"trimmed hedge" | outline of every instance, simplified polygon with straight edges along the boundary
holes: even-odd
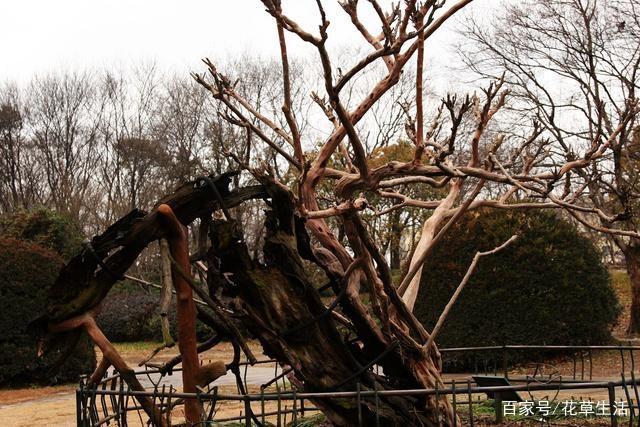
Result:
[[[105,299],[101,312],[96,321],[108,339],[114,342],[150,341],[162,341],[162,335],[159,311],[159,296],[157,292],[147,293],[140,291],[121,291],[110,293]],[[199,321],[196,321],[196,332],[198,340],[205,340],[213,334],[212,330]],[[177,333],[175,303],[174,299],[169,314],[169,319],[172,336],[177,341]]]
[[[80,248],[82,240],[82,235],[78,227],[68,218],[54,211],[43,208],[31,211],[21,210],[9,215],[0,218],[0,235],[30,241],[59,254],[65,259],[69,258],[77,252]]]
[[[496,254],[481,258],[478,267],[453,308],[436,340],[440,347],[461,347],[512,344],[553,345],[591,345],[608,343],[611,339],[610,329],[615,324],[620,308],[606,269],[602,263],[599,251],[571,225],[551,212],[533,212],[488,210],[468,214],[450,229],[426,262],[415,313],[430,331],[443,309],[464,275],[476,251],[492,249],[501,244],[517,231],[521,229],[521,237],[508,248]]]
[[[3,306],[0,310],[0,386],[13,386],[31,383],[47,384],[61,382],[77,381],[79,375],[91,372],[95,367],[95,354],[92,344],[86,335],[82,335],[70,355],[60,367],[57,363],[63,355],[63,346],[65,339],[72,339],[72,333],[60,337],[59,345],[45,346],[48,352],[38,355],[38,343],[36,338],[27,333],[28,324],[44,312],[49,288],[56,278],[59,270],[63,264],[62,258],[54,252],[34,243],[7,237],[0,237],[0,300]]]

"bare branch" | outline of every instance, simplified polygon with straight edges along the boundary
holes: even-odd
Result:
[[[515,234],[499,246],[491,250],[483,252],[477,252],[474,257],[463,278],[440,315],[426,343],[424,344],[423,349],[427,350],[434,342],[448,315],[456,301],[473,274],[481,257],[491,255],[499,252],[504,249],[517,240],[519,234]]]

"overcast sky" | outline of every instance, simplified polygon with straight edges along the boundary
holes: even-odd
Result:
[[[219,60],[235,54],[246,52],[268,56],[277,55],[277,41],[273,19],[265,12],[260,0],[0,0],[0,82],[10,80],[25,84],[34,74],[68,70],[100,69],[104,67],[126,69],[136,63],[153,61],[163,70],[180,73],[201,69],[200,58],[209,57]],[[363,42],[335,0],[324,0],[330,21],[330,42],[332,47],[359,45]],[[430,40],[427,49],[433,73],[442,74],[441,64],[447,64],[455,57],[451,43],[456,36],[451,21],[437,37]],[[284,10],[308,29],[317,29],[318,17],[314,0],[284,0]],[[291,36],[289,44],[293,55],[311,54],[308,47]],[[379,28],[367,3],[362,0],[360,9],[365,21],[371,23],[372,30]],[[490,6],[495,0],[476,0],[472,7],[476,12]]]

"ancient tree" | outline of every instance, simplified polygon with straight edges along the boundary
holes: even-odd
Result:
[[[263,0],[263,5],[274,20],[274,36],[279,40],[283,94],[281,113],[270,117],[237,92],[234,77],[221,74],[212,61],[206,60],[207,73],[193,76],[220,105],[220,115],[262,143],[253,142],[252,152],[265,148],[276,163],[228,152],[245,178],[230,185],[237,172],[200,177],[185,183],[157,203],[151,211],[133,210],[96,237],[61,272],[53,288],[48,312],[35,323],[33,328],[68,337],[85,328],[105,355],[92,378],[98,378],[110,365],[122,373],[132,389],[142,388],[130,369],[97,326],[94,319],[105,296],[150,242],[167,238],[172,281],[177,294],[179,358],[171,364],[182,362],[185,391],[194,391],[229,370],[235,373],[241,352],[251,362],[256,361],[241,330],[260,340],[264,353],[291,369],[289,380],[301,391],[385,390],[403,388],[442,388],[440,356],[437,347],[437,331],[426,331],[412,313],[425,259],[454,222],[467,210],[483,207],[502,209],[556,208],[580,211],[587,209],[575,202],[581,193],[564,184],[569,175],[599,159],[623,129],[594,136],[588,149],[567,161],[558,161],[537,123],[521,135],[496,132],[490,123],[509,100],[501,77],[475,96],[446,96],[430,116],[424,103],[424,45],[433,33],[470,1],[408,1],[391,6],[388,12],[375,0],[360,4],[355,0],[343,1],[339,4],[371,49],[350,67],[334,65],[327,46],[331,26],[321,0],[316,1],[319,26],[310,32],[285,13],[278,0]],[[409,158],[395,158],[374,167],[365,139],[367,116],[409,68],[415,70],[413,102],[405,107],[406,139],[411,142]],[[309,44],[318,55],[324,93],[312,93],[322,120],[328,120],[331,131],[317,148],[299,125],[300,112],[292,108],[291,77],[286,41],[294,36]],[[385,255],[362,217],[364,210],[387,216],[410,205],[432,212],[424,223],[406,275],[394,281]],[[383,396],[376,402],[364,399],[361,415],[367,424],[374,423],[376,406],[383,425],[455,425],[451,405],[442,395],[418,398]],[[250,200],[261,200],[265,205],[262,249],[258,255],[248,249],[247,233],[233,208]],[[354,425],[358,416],[358,408],[339,399],[318,399],[316,403],[335,425]],[[197,353],[222,339],[230,339],[236,350],[235,360],[200,366]],[[347,103],[342,94],[356,84],[361,72],[377,67],[380,77],[361,99]],[[193,328],[196,315],[219,334],[206,345],[197,346]],[[331,301],[323,300],[309,273],[311,264],[324,271],[324,289],[334,292]],[[454,303],[481,258],[509,247],[515,236],[493,250],[478,254],[448,307]],[[370,7],[377,19],[380,32],[373,32],[358,17],[362,7]],[[158,426],[166,422],[161,410],[141,397],[141,405]],[[198,422],[202,412],[196,401],[185,402],[188,422]],[[198,248],[189,250],[187,228],[198,218]],[[435,189],[426,200],[404,189],[422,186]],[[394,200],[391,208],[379,211],[368,199]],[[198,310],[193,304],[194,293],[211,311]],[[446,323],[446,309],[438,322],[438,330]],[[197,270],[201,281],[192,277]]]

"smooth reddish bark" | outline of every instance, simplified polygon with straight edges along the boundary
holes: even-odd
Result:
[[[172,278],[176,293],[176,302],[178,337],[178,345],[182,359],[182,366],[183,390],[187,393],[196,393],[198,384],[199,360],[197,349],[196,324],[196,310],[192,290],[185,278],[172,265]],[[157,210],[167,231],[167,238],[173,262],[179,266],[185,274],[189,274],[190,270],[188,247],[188,236],[186,228],[179,221],[169,205],[164,204],[159,206]],[[185,399],[185,418],[188,423],[196,423],[201,421],[203,408],[200,402],[196,399]]]

